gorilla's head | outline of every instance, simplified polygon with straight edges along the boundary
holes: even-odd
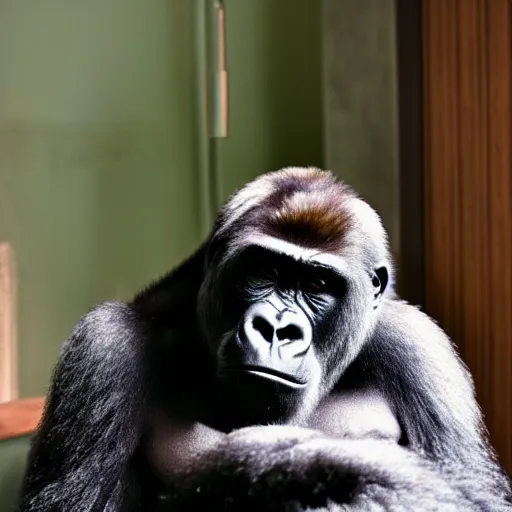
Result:
[[[221,211],[208,246],[204,280],[199,294],[198,316],[203,336],[215,357],[217,381],[222,401],[246,424],[300,420],[299,412],[305,416],[332,387],[358,353],[376,321],[379,303],[388,286],[391,270],[386,236],[376,212],[350,189],[328,172],[315,169],[289,168],[264,175],[237,192]]]

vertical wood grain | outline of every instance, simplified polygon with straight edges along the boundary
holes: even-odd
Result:
[[[15,280],[14,259],[12,249],[8,243],[0,243],[0,403],[18,399],[17,345],[16,324],[16,299]]]
[[[492,432],[497,445],[506,458],[509,471],[512,471],[512,270],[512,157],[511,149],[512,137],[511,121],[512,111],[512,91],[511,62],[512,54],[511,5],[509,0],[487,0],[489,12],[488,30],[489,78],[489,140],[490,144],[489,159],[489,205],[488,228],[490,235],[490,284],[492,292],[489,296],[488,304],[492,321],[492,331],[490,332],[489,371],[490,402],[488,408]]]
[[[424,18],[424,35],[426,43],[425,74],[425,85],[427,101],[425,134],[426,140],[426,175],[435,167],[436,171],[436,179],[427,179],[425,185],[426,231],[425,235],[426,241],[425,270],[426,274],[425,295],[426,304],[431,306],[430,311],[453,336],[457,334],[457,312],[454,308],[453,291],[457,289],[459,279],[457,261],[459,244],[455,227],[458,221],[458,213],[457,204],[458,154],[450,149],[458,145],[458,133],[455,125],[457,117],[458,104],[452,101],[458,87],[458,74],[452,71],[457,68],[456,51],[456,31],[452,30],[456,16],[456,0],[431,0]],[[447,301],[432,301],[432,291],[440,288],[444,287]],[[437,232],[432,236],[432,225],[437,226]],[[438,208],[436,202],[444,205],[444,212]],[[436,130],[431,130],[432,123],[436,123]],[[431,33],[436,33],[438,37],[429,37]],[[436,121],[441,118],[445,119],[441,124]],[[452,250],[445,251],[448,244]],[[442,264],[432,264],[442,260]]]
[[[423,0],[425,176],[425,287],[426,309],[454,339],[474,376],[478,398],[482,406],[493,443],[508,471],[512,471],[512,156],[511,151],[512,81],[511,68],[512,50],[510,1],[506,0]]]

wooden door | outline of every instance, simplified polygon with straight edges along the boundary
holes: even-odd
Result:
[[[427,311],[435,317],[454,339],[474,376],[479,400],[483,408],[493,442],[508,471],[512,472],[512,139],[512,14],[510,0],[423,0],[423,9],[425,172],[425,298]]]

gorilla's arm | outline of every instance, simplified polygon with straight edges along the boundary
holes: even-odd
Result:
[[[312,510],[321,507],[331,511],[357,511],[388,510],[402,512],[414,510],[470,511],[478,510],[430,464],[407,450],[389,441],[375,440],[345,440],[328,438],[319,432],[297,427],[281,426],[248,427],[231,433],[219,440],[207,451],[188,458],[180,474],[170,479],[171,485],[162,511],[215,511],[262,510],[279,512]],[[506,509],[494,506],[495,511]]]
[[[401,428],[388,402],[378,389],[361,388],[330,394],[322,400],[311,416],[302,426],[312,429],[334,438],[361,439],[385,439],[398,443],[401,437]],[[147,461],[162,482],[167,482],[179,476],[190,460],[203,456],[227,440],[226,434],[199,422],[188,420],[167,414],[157,408],[149,415],[150,420],[142,441]]]
[[[132,487],[129,472],[129,462],[139,441],[145,407],[145,390],[141,387],[144,377],[144,353],[147,336],[145,328],[132,308],[120,303],[105,303],[85,315],[77,325],[68,341],[64,344],[47,399],[42,421],[33,439],[22,489],[21,511],[60,510],[119,510],[127,487]]]
[[[364,438],[387,439],[398,443],[402,436],[401,428],[391,404],[377,388],[359,386],[359,388],[334,392],[323,399],[307,421],[306,426],[320,431],[330,436],[338,438],[360,439]]]
[[[345,376],[345,381],[371,381],[393,406],[403,433],[403,442],[412,450],[433,462],[442,472],[445,477],[452,480],[478,510],[499,510],[507,504],[507,510],[512,510],[510,483],[497,462],[487,438],[487,433],[475,395],[472,379],[467,369],[458,356],[451,342],[444,332],[426,315],[407,303],[396,300],[386,300],[382,306],[379,322],[373,336]]]
[[[192,459],[201,458],[226,441],[227,434],[196,421],[173,417],[156,410],[152,416],[142,440],[143,451],[149,466],[163,484],[170,482],[179,477]]]

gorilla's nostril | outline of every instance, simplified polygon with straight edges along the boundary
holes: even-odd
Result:
[[[266,341],[270,343],[272,341],[274,334],[274,329],[272,325],[266,320],[262,316],[257,316],[253,319],[252,324],[253,328],[261,334]]]
[[[295,341],[299,340],[303,338],[303,333],[302,329],[298,326],[294,324],[290,324],[282,328],[277,330],[276,334],[279,341],[288,340]]]

